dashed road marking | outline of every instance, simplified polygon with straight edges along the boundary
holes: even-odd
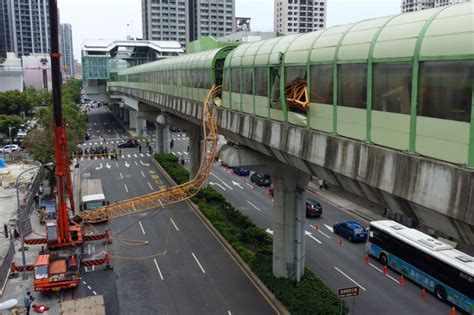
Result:
[[[177,226],[173,220],[174,219],[170,218],[171,221],[177,231],[179,231],[178,227]]]
[[[165,280],[164,279],[162,275],[161,271],[158,265],[156,258],[154,258],[154,262],[158,272],[161,279],[161,280]]]
[[[199,266],[203,273],[205,273],[205,271],[200,263],[194,253],[192,253],[192,255]]]
[[[256,206],[251,202],[247,200],[247,204],[248,203],[258,211],[261,211],[260,208],[259,208]]]
[[[141,221],[137,221],[139,222],[139,225],[142,231],[143,235],[146,235],[144,228]]]
[[[128,189],[127,185],[125,183],[124,185],[125,189],[127,192],[128,193],[129,192]]]

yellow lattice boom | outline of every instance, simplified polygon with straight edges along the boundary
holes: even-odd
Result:
[[[82,212],[78,215],[84,223],[95,223],[152,209],[160,208],[165,206],[183,201],[192,197],[202,188],[209,176],[215,161],[217,149],[217,126],[215,112],[211,107],[210,103],[215,95],[220,91],[220,86],[213,86],[209,91],[204,101],[202,119],[203,139],[202,143],[203,149],[200,163],[200,167],[196,176],[188,182],[159,191],[138,197],[126,200],[89,211]]]

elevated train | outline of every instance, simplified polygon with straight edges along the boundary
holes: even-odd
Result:
[[[158,61],[122,70],[108,82],[108,86],[162,93],[201,102],[209,88],[214,84],[223,85],[220,105],[229,109],[386,147],[474,168],[474,31],[472,2],[416,12],[372,19],[310,33],[289,35],[232,47],[226,47]],[[287,100],[287,88],[295,81],[305,82],[310,106],[303,108],[292,107]]]

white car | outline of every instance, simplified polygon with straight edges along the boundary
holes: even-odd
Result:
[[[19,146],[15,144],[11,144],[13,145],[5,145],[4,147],[0,148],[0,153],[11,153],[16,151],[20,151],[21,150]]]

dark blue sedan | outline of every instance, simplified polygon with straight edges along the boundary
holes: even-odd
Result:
[[[338,234],[352,242],[365,242],[368,236],[366,229],[363,225],[355,221],[344,221],[346,222],[336,223],[333,227],[334,233]]]
[[[236,175],[241,176],[249,176],[250,174],[250,170],[240,167],[232,167],[232,170]]]

